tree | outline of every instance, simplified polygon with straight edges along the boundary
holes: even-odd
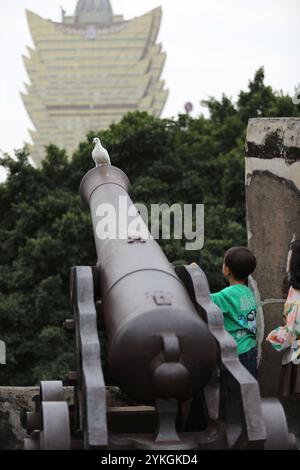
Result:
[[[77,191],[82,177],[94,165],[91,156],[93,136],[98,133],[90,132],[85,141],[80,143],[72,158],[68,159],[65,151],[52,145],[47,147],[41,168],[35,168],[30,165],[26,148],[17,152],[14,158],[4,155],[0,163],[8,170],[8,178],[0,187],[0,313],[1,337],[7,344],[7,365],[0,368],[1,384],[31,385],[42,379],[61,379],[72,366],[72,341],[61,328],[63,320],[71,315],[69,300],[69,268],[75,265],[94,265],[96,258],[89,212],[82,205]],[[201,116],[194,119],[187,115],[179,115],[177,119],[159,119],[142,112],[129,113],[119,123],[100,133],[103,143],[109,150],[112,163],[127,173],[133,185],[132,200],[146,204],[157,203],[205,203],[205,246],[200,252],[185,251],[183,240],[164,240],[160,242],[169,260],[176,264],[194,261],[199,263],[207,273],[212,291],[224,286],[221,268],[223,253],[229,246],[246,244],[244,185],[244,140],[248,118],[258,116],[300,116],[299,106],[294,105],[290,97],[274,92],[271,87],[265,85],[263,69],[259,69],[247,90],[240,93],[237,102],[225,96],[219,101],[211,97],[205,102],[210,114],[208,118]]]

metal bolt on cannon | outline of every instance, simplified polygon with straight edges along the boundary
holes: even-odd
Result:
[[[234,340],[224,328],[222,312],[210,299],[208,282],[204,273],[197,264],[173,268],[155,240],[150,236],[145,240],[128,233],[127,238],[103,239],[97,235],[98,209],[100,204],[111,204],[118,215],[120,196],[125,197],[129,208],[136,210],[128,193],[130,185],[127,176],[118,168],[108,165],[98,165],[85,175],[80,186],[80,194],[83,201],[90,209],[97,255],[97,266],[79,266],[71,268],[71,296],[74,318],[64,324],[67,330],[74,333],[76,370],[69,375],[74,389],[75,403],[69,408],[64,398],[61,382],[42,382],[35,413],[28,413],[25,448],[30,449],[223,449],[287,449],[296,447],[294,437],[288,432],[286,420],[281,404],[277,399],[261,399],[258,383],[239,362]],[[112,408],[107,406],[97,325],[96,303],[101,300],[101,317],[106,334],[110,372],[119,388],[141,405]]]

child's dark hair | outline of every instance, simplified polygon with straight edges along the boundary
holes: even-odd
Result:
[[[290,261],[289,272],[289,282],[292,287],[296,289],[300,290],[300,240],[296,240],[290,244],[290,248],[292,252]]]
[[[236,280],[241,281],[246,281],[249,275],[255,270],[256,266],[256,259],[254,255],[248,248],[244,247],[232,247],[226,251],[224,258],[224,264],[229,268],[232,275]]]

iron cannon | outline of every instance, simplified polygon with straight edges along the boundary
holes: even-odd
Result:
[[[69,374],[69,382],[74,388],[74,403],[68,406],[64,398],[63,384],[59,382],[42,382],[34,413],[28,413],[25,448],[32,449],[241,449],[287,449],[296,447],[294,436],[288,432],[284,411],[278,399],[261,399],[258,383],[239,361],[234,340],[224,328],[222,312],[210,299],[208,282],[204,273],[197,264],[173,268],[157,243],[146,230],[146,236],[139,235],[130,229],[129,213],[141,227],[144,223],[128,194],[130,186],[127,176],[119,168],[103,165],[90,170],[84,177],[80,186],[80,196],[90,210],[98,263],[92,267],[80,266],[71,268],[71,296],[74,318],[65,321],[66,328],[75,334],[75,370]],[[106,390],[101,362],[101,351],[98,333],[98,326],[100,319],[106,334],[109,370],[116,383],[135,403],[129,406],[115,408],[107,405]],[[107,207],[113,208],[118,237],[104,236],[101,218]],[[120,198],[126,203],[128,211],[120,210]]]
[[[184,400],[192,397],[208,382],[216,361],[216,346],[213,336],[205,323],[198,314],[185,288],[157,243],[150,235],[144,238],[131,233],[127,218],[119,214],[121,197],[128,208],[127,213],[138,218],[137,224],[144,225],[141,217],[137,212],[128,194],[129,182],[123,171],[111,166],[100,166],[88,172],[82,181],[80,191],[83,201],[90,208],[98,261],[99,277],[99,290],[101,294],[103,318],[107,333],[108,347],[108,356],[111,373],[124,391],[134,398],[145,403],[151,403],[157,398],[173,398]],[[97,229],[101,204],[104,209],[106,204],[112,205],[114,219],[124,224],[116,234],[116,238],[99,239]]]

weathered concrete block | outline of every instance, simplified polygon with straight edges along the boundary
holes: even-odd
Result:
[[[33,410],[34,404],[32,401],[32,397],[38,393],[38,387],[0,387],[0,450],[13,449],[22,449],[23,445],[23,440],[25,436],[26,432],[23,428],[21,422],[21,412]]]
[[[286,266],[289,243],[294,239],[300,238],[300,118],[258,118],[249,120],[246,141],[246,160],[245,169],[248,241],[257,258],[257,267],[254,277],[263,302],[270,302],[263,307],[264,332],[260,332],[260,336],[264,338],[273,328],[281,323],[281,313],[283,304],[269,299],[283,299],[282,290],[283,281],[286,274]],[[263,395],[276,396],[278,392],[278,383],[281,360],[280,355],[263,339],[262,344],[262,354],[259,375]]]
[[[299,122],[299,118],[256,118],[254,119],[250,119],[247,131],[246,156],[254,158],[272,159],[273,158],[282,158],[292,163],[300,159],[300,145]]]

